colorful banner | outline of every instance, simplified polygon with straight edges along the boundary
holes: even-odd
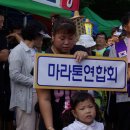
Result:
[[[37,2],[36,2],[32,0],[0,0],[0,5],[3,6],[4,6],[16,9],[22,11],[28,12],[29,13],[34,14],[48,18],[51,18],[49,17],[53,14],[51,13],[55,14],[58,14],[62,16],[70,18],[72,15],[72,11],[61,9],[63,8],[59,8],[51,6]]]
[[[71,10],[72,11],[79,10],[79,0],[74,0],[76,1],[72,0],[32,0],[43,4],[45,4],[51,6],[52,6],[65,9],[66,10]]]
[[[63,9],[74,11],[79,10],[79,5],[80,1],[78,0],[62,0],[61,5]]]

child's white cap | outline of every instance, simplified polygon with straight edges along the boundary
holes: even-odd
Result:
[[[92,47],[92,46],[96,45],[96,43],[90,35],[84,34],[82,35],[80,35],[79,41],[75,44],[77,45],[81,45],[85,47],[86,48]]]

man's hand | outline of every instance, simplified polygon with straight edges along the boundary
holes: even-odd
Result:
[[[9,54],[9,50],[5,49],[4,49],[0,51],[0,61],[7,61],[8,59]]]

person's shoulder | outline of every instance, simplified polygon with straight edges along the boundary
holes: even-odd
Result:
[[[86,48],[84,46],[80,45],[74,45],[73,49],[77,49],[83,51],[81,50],[86,51]]]
[[[77,130],[75,126],[75,123],[74,122],[69,125],[63,128],[62,130]]]
[[[22,47],[20,43],[11,50],[18,50],[22,49]]]
[[[74,46],[71,50],[71,54],[73,54],[77,51],[85,51],[86,52],[87,51],[85,47],[81,45],[74,45]]]
[[[17,54],[17,55],[19,54],[22,55],[20,54],[23,49],[22,45],[20,44],[17,45],[17,46],[10,50],[10,53],[13,54]]]
[[[96,130],[104,130],[104,124],[101,122],[99,122],[95,121],[95,126]]]

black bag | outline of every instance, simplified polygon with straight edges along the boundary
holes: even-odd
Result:
[[[39,103],[37,102],[35,105],[35,106],[34,110],[35,108],[35,112],[40,113]]]

